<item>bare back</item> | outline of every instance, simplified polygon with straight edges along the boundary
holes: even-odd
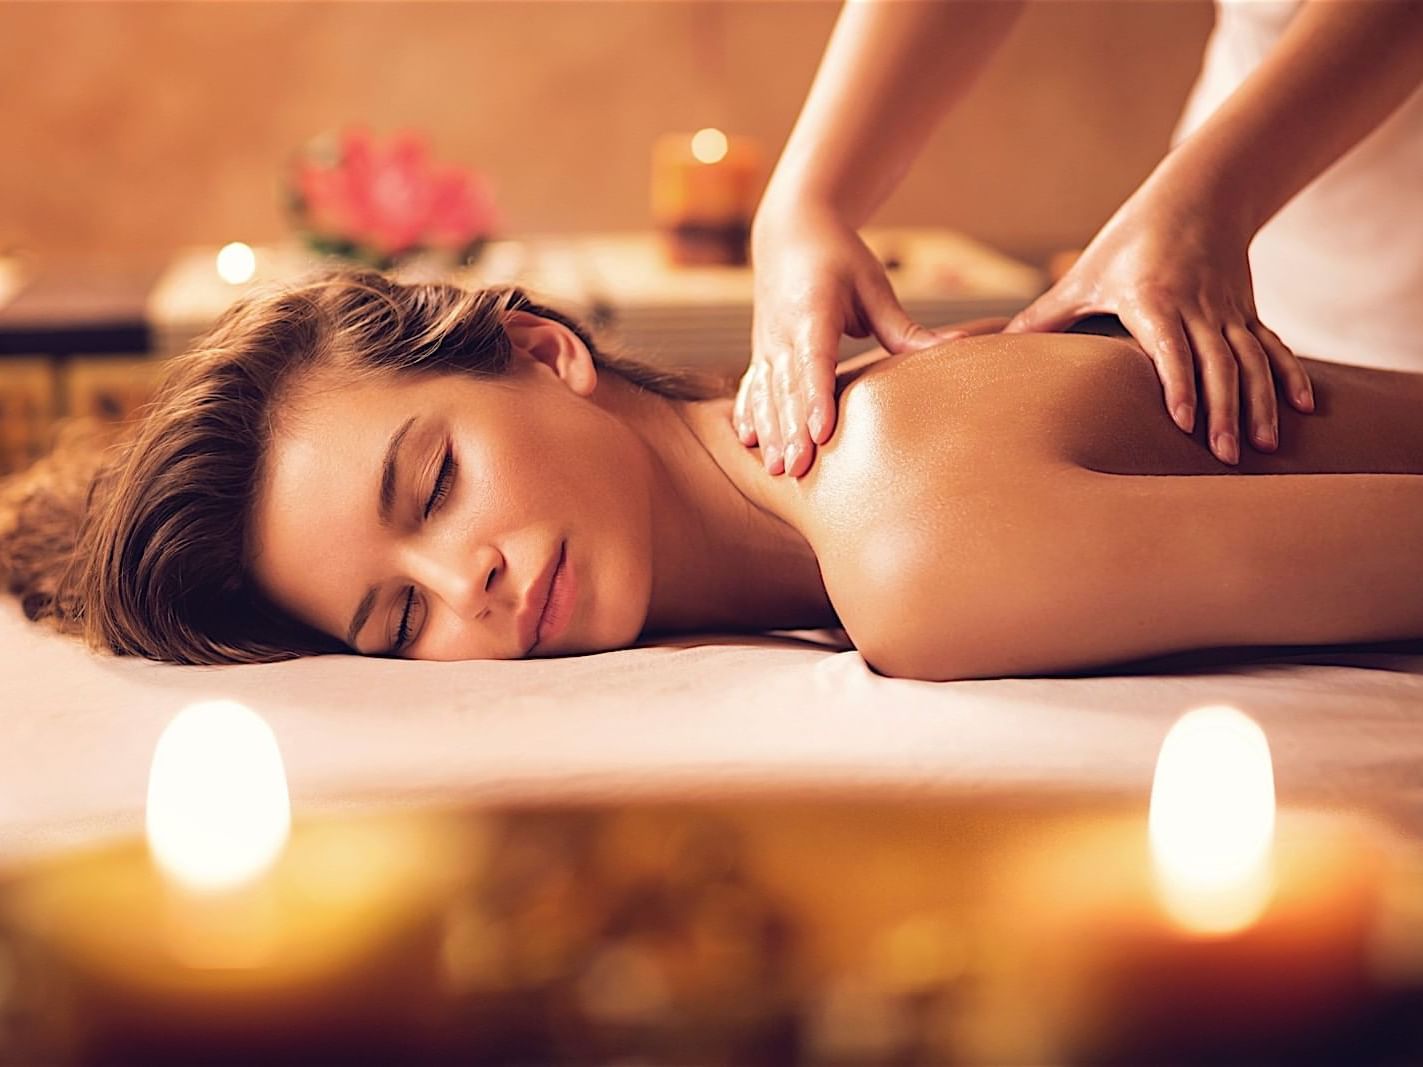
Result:
[[[1423,376],[1306,360],[1318,403],[1314,415],[1302,415],[1282,402],[1279,407],[1281,445],[1274,454],[1245,448],[1238,468],[1216,461],[1205,445],[1204,418],[1198,418],[1195,435],[1187,436],[1174,426],[1165,410],[1155,369],[1133,342],[1084,335],[1036,334],[978,336],[910,355],[882,358],[847,374],[841,388],[842,408],[858,403],[856,390],[875,393],[865,404],[873,407],[888,433],[930,429],[939,412],[945,433],[977,435],[967,443],[995,456],[1017,446],[1007,438],[1010,426],[1020,433],[1023,459],[1063,460],[1111,474],[1423,473]]]
[[[815,548],[829,597],[857,645],[885,606],[885,590],[917,566],[926,588],[952,574],[959,590],[965,572],[1032,573],[1037,582],[1072,566],[1043,527],[1070,526],[1079,540],[1125,560],[1139,543],[1171,544],[1181,557],[1174,566],[1186,597],[1223,575],[1219,561],[1239,556],[1259,571],[1249,596],[1268,591],[1266,557],[1291,524],[1334,537],[1336,560],[1355,527],[1391,516],[1395,506],[1414,510],[1423,480],[1388,483],[1355,476],[1423,475],[1423,376],[1309,361],[1318,411],[1303,416],[1280,404],[1280,448],[1272,455],[1246,448],[1238,468],[1219,463],[1205,446],[1203,425],[1190,437],[1176,428],[1165,411],[1156,372],[1139,348],[1127,341],[1083,335],[988,335],[852,366],[842,374],[839,424],[808,476],[787,490],[785,515]],[[1351,629],[1342,623],[1214,632],[1210,619],[1247,606],[1201,593],[1198,617],[1157,641],[1104,632],[1085,657],[1122,659],[1206,644],[1276,643],[1377,639],[1401,633],[1398,625]],[[1105,564],[1098,586],[1103,600],[1148,594]],[[1020,618],[1039,608],[1024,580],[1020,588],[990,594],[1008,619],[1015,597]],[[1351,501],[1385,493],[1400,495],[1367,521]],[[1316,614],[1336,620],[1364,615],[1321,600]],[[1072,595],[1086,601],[1097,594],[1079,582]],[[1230,576],[1244,598],[1243,570]],[[942,596],[946,612],[964,597]],[[948,634],[955,619],[946,615],[939,628]],[[1043,661],[1070,663],[1075,652]]]

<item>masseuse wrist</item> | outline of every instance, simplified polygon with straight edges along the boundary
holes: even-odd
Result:
[[[844,223],[832,199],[817,190],[805,189],[776,188],[772,185],[763,197],[751,225],[751,245],[753,261],[758,252],[775,252],[792,235],[813,225],[818,221],[829,220]]]
[[[1269,169],[1256,163],[1243,165],[1229,152],[1210,142],[1198,138],[1181,145],[1164,159],[1143,186],[1184,217],[1208,220],[1211,228],[1247,247],[1257,232],[1279,208],[1266,181]]]
[[[1264,221],[1249,189],[1219,168],[1191,164],[1184,160],[1169,166],[1173,158],[1169,158],[1151,175],[1134,196],[1149,204],[1154,217],[1169,220],[1172,227],[1208,238],[1212,244],[1221,247],[1235,246],[1243,253]]]

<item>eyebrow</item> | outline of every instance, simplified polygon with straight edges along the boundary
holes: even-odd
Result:
[[[396,486],[396,462],[401,444],[419,416],[410,416],[390,437],[383,459],[377,510],[381,526],[387,529],[392,523]],[[358,636],[363,628],[374,606],[379,587],[372,585],[366,591],[353,615],[346,637],[346,644],[355,649]]]

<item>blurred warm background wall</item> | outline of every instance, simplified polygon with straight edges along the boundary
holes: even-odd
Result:
[[[578,0],[451,3],[370,3],[0,3],[0,253],[19,251],[34,259],[156,262],[186,244],[277,240],[287,231],[279,190],[289,152],[318,132],[360,122],[380,134],[411,126],[427,132],[437,157],[483,170],[493,178],[508,234],[636,228],[649,224],[649,153],[656,134],[711,125],[758,137],[774,155],[788,133],[836,14],[836,2]],[[984,77],[945,123],[907,181],[875,220],[883,224],[951,225],[1027,259],[1084,241],[1159,158],[1196,67],[1212,19],[1208,0],[1039,0],[1026,13]]]

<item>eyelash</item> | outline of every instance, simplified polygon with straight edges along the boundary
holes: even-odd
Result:
[[[456,468],[456,463],[452,449],[447,447],[431,496],[424,509],[424,515],[426,519],[443,504],[448,496],[450,483]],[[413,586],[408,591],[397,634],[396,640],[391,652],[396,654],[403,649],[410,639],[409,621],[413,606],[415,591]]]

